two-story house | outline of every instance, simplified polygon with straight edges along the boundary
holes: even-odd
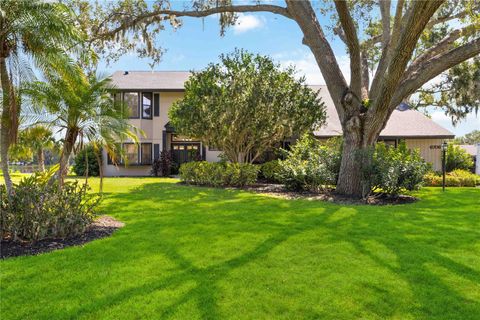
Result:
[[[154,71],[134,71],[126,72],[118,71],[113,74],[112,80],[119,93],[115,95],[115,99],[121,99],[129,109],[132,124],[143,130],[145,136],[139,138],[139,144],[127,142],[122,145],[127,159],[127,165],[122,164],[115,166],[104,152],[103,157],[104,172],[106,176],[142,176],[149,175],[153,159],[158,158],[162,150],[171,150],[175,161],[180,164],[192,160],[192,154],[196,153],[203,159],[207,161],[218,161],[221,152],[203,145],[200,141],[196,141],[176,134],[174,128],[169,124],[168,111],[175,100],[182,98],[184,90],[184,84],[190,75],[190,72]],[[440,146],[443,140],[454,138],[453,134],[416,110],[395,110],[387,125],[380,135],[380,139],[395,146],[401,139],[405,140],[408,147],[420,149],[421,155],[432,164],[435,170],[441,170],[441,153]],[[326,106],[327,116],[327,123],[323,128],[313,133],[321,139],[342,135],[342,131],[336,111],[326,86],[311,86],[318,92]]]

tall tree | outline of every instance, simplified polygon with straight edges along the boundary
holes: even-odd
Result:
[[[64,134],[58,178],[61,186],[68,172],[69,159],[77,143],[83,143],[83,141],[92,141],[103,146],[115,140],[117,142],[128,137],[135,139],[137,130],[128,121],[127,109],[118,104],[114,103],[112,96],[113,87],[109,78],[99,78],[95,75],[88,76],[77,66],[76,76],[63,77],[54,72],[47,75],[48,82],[33,82],[25,90],[25,94],[31,98],[32,102],[40,112],[38,116],[41,123],[41,117],[47,117],[44,121],[49,123],[53,126],[62,130]],[[40,113],[47,111],[44,115]]]
[[[165,20],[178,25],[178,17],[204,17],[219,13],[222,29],[235,22],[235,12],[270,12],[294,21],[303,33],[302,43],[309,47],[314,56],[325,81],[342,124],[344,143],[340,173],[337,188],[339,193],[360,197],[362,191],[361,164],[356,154],[373,145],[395,109],[402,101],[406,100],[431,80],[459,64],[480,54],[479,18],[480,4],[474,0],[452,0],[410,1],[398,0],[395,5],[390,1],[334,1],[331,12],[328,7],[315,10],[311,2],[304,0],[285,0],[285,6],[259,1],[249,4],[233,4],[231,0],[201,0],[192,2],[191,8],[183,10],[173,10],[167,1],[158,1],[153,5],[146,5],[144,1],[123,1],[109,8],[109,14],[104,14],[91,34],[97,44],[110,43],[116,39],[127,39],[133,34],[142,33],[147,55],[152,42],[152,29],[161,30]],[[351,76],[348,82],[344,77],[323,26],[319,22],[325,12],[332,14],[336,25],[332,28],[344,42],[350,57]],[[446,26],[447,34],[429,45],[422,45],[421,37],[440,26]],[[375,73],[370,82],[369,73],[373,64]]]
[[[25,1],[3,0],[0,4],[0,72],[2,95],[0,146],[1,167],[8,192],[12,191],[12,182],[8,170],[8,150],[11,144],[16,142],[21,104],[19,91],[25,70],[31,70],[30,61],[40,70],[44,70],[59,66],[68,59],[65,53],[65,49],[74,45],[76,41],[80,40],[80,36],[74,25],[72,11],[64,4],[34,0]]]
[[[299,135],[323,124],[325,117],[325,109],[316,92],[305,85],[305,79],[298,80],[294,78],[295,70],[291,68],[284,71],[269,58],[240,50],[236,50],[233,54],[220,56],[221,63],[211,64],[204,70],[193,74],[186,84],[184,97],[173,105],[169,112],[169,117],[176,130],[181,134],[199,139],[208,146],[218,147],[231,162],[252,162],[284,139]]]

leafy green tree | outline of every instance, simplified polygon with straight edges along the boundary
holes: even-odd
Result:
[[[455,138],[454,141],[455,144],[474,145],[480,143],[480,130],[475,130],[471,132],[464,135],[466,136],[464,136]]]
[[[447,148],[446,155],[446,172],[450,172],[456,169],[471,170],[474,164],[472,157],[463,149],[457,145],[449,144]]]
[[[207,145],[219,147],[230,162],[253,162],[262,154],[284,139],[300,134],[322,124],[325,118],[324,104],[319,100],[317,93],[306,86],[304,79],[294,80],[294,69],[283,70],[269,58],[239,50],[236,50],[233,54],[220,56],[221,63],[211,64],[203,71],[194,74],[186,83],[184,98],[173,105],[169,113],[172,124],[178,133],[199,139]]]
[[[1,122],[0,149],[1,167],[9,195],[12,189],[12,182],[8,170],[8,150],[17,140],[18,127],[21,104],[19,89],[24,77],[33,75],[31,61],[38,70],[42,71],[62,67],[68,60],[65,50],[69,48],[71,53],[76,42],[82,38],[75,27],[72,11],[66,5],[56,2],[33,0],[26,1],[2,0],[0,6],[0,71],[2,95],[1,108]]]
[[[127,137],[135,137],[137,131],[128,121],[128,110],[113,101],[112,93],[113,89],[110,78],[99,78],[95,75],[85,75],[83,71],[77,67],[76,77],[64,77],[54,72],[47,75],[48,82],[32,82],[25,91],[41,114],[37,115],[39,121],[47,121],[64,132],[63,145],[60,161],[60,166],[58,178],[61,186],[68,171],[68,165],[69,159],[77,143],[88,141],[94,142],[98,146],[104,147],[107,143],[120,142]]]
[[[92,145],[87,145],[75,155],[73,167],[73,170],[77,176],[99,176],[99,173],[102,162],[97,160],[102,155],[100,154],[101,150],[96,150]]]
[[[90,23],[89,34],[102,47],[110,48],[115,39],[126,41],[142,33],[141,41],[135,42],[145,45],[141,54],[155,58],[161,48],[155,47],[154,36],[169,23],[175,27],[180,26],[180,17],[195,17],[200,18],[218,14],[222,34],[227,26],[234,25],[238,12],[269,12],[290,20],[297,24],[303,35],[298,40],[310,49],[324,78],[340,119],[344,138],[344,145],[337,192],[360,197],[362,193],[361,164],[356,159],[357,154],[369,149],[374,145],[394,110],[402,101],[409,101],[421,88],[427,88],[432,79],[449,73],[450,69],[480,55],[480,5],[477,0],[393,1],[330,1],[316,2],[304,0],[286,0],[283,5],[262,0],[238,4],[230,0],[207,0],[193,1],[177,11],[170,1],[157,1],[151,6],[144,0],[121,0],[113,4],[97,7],[89,13],[83,12],[82,18]],[[331,45],[329,31],[343,41],[350,58],[350,79],[345,79]],[[478,103],[463,108],[462,104],[472,99],[458,99],[452,90],[450,96],[456,99],[457,115],[464,116],[473,109],[478,111]],[[329,19],[333,24],[319,23]]]

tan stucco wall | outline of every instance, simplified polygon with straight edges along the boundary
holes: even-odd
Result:
[[[174,102],[183,97],[183,92],[159,92],[160,100],[160,113],[158,118],[154,116],[152,120],[146,119],[130,119],[130,123],[136,127],[143,130],[146,136],[139,136],[140,142],[148,143],[152,143],[152,154],[153,152],[153,144],[160,144],[160,150],[163,150],[163,138],[162,134],[165,127],[169,120],[168,115],[168,111]],[[126,166],[122,165],[116,166],[107,164],[107,156],[105,152],[103,152],[103,164],[105,176],[146,176],[150,174],[151,166]],[[212,162],[219,161],[218,155],[221,153],[217,151],[208,151],[208,147],[206,150],[206,160]],[[167,148],[168,150],[171,142],[168,136],[167,143]]]
[[[431,163],[435,171],[441,171],[442,162],[442,158],[441,151],[440,147],[444,139],[405,139],[406,144],[409,149],[418,149],[421,155],[427,162]]]

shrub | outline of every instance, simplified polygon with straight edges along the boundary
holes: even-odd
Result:
[[[173,155],[171,151],[165,151],[165,150],[160,153],[160,155],[159,159],[155,159],[152,164],[151,175],[156,176],[167,177],[171,175],[177,167],[177,166],[173,159]]]
[[[285,186],[288,190],[301,190],[318,191],[330,186],[335,185],[338,178],[341,156],[341,140],[337,139],[329,140],[323,144],[310,135],[306,134],[299,139],[286,154],[286,159],[280,162],[280,172],[278,175],[279,179]]]
[[[234,186],[241,187],[255,183],[257,178],[259,169],[257,165],[248,164],[230,163],[220,162],[212,163],[204,161],[197,162],[192,162],[181,164],[179,171],[181,180],[188,184],[204,185],[217,187],[220,186]]]
[[[458,169],[453,171],[446,174],[445,181],[446,186],[453,187],[475,187],[476,185],[480,185],[480,176],[477,175],[465,170]],[[426,185],[431,186],[442,186],[443,178],[441,174],[433,172],[429,172],[424,179]]]
[[[386,194],[393,195],[397,195],[403,190],[414,190],[419,188],[423,184],[423,179],[429,168],[429,166],[421,157],[417,150],[409,150],[402,141],[397,148],[389,147],[382,143],[377,143],[373,156],[371,151],[367,151],[368,158],[363,158],[363,171],[365,195],[373,191],[380,191]]]
[[[5,185],[0,186],[0,196],[2,235],[9,235],[15,240],[35,241],[50,238],[63,238],[81,234],[92,221],[95,215],[95,211],[100,199],[97,195],[89,194],[87,184],[80,185],[78,181],[66,182],[60,190],[57,180],[51,178],[56,168],[45,173],[36,173],[28,177],[23,178],[18,184],[14,185],[14,194],[7,198]]]
[[[473,159],[465,150],[461,148],[457,145],[449,144],[447,148],[446,155],[446,172],[450,172],[456,169],[470,170],[474,165]]]
[[[279,176],[281,172],[281,164],[280,160],[274,160],[266,162],[260,166],[260,174],[262,178],[270,182],[280,182]]]
[[[95,151],[93,147],[87,146],[78,152],[74,159],[73,172],[78,176],[86,176],[87,163],[88,161],[88,176],[99,176],[99,164],[98,164],[96,152],[101,156],[100,151]]]

